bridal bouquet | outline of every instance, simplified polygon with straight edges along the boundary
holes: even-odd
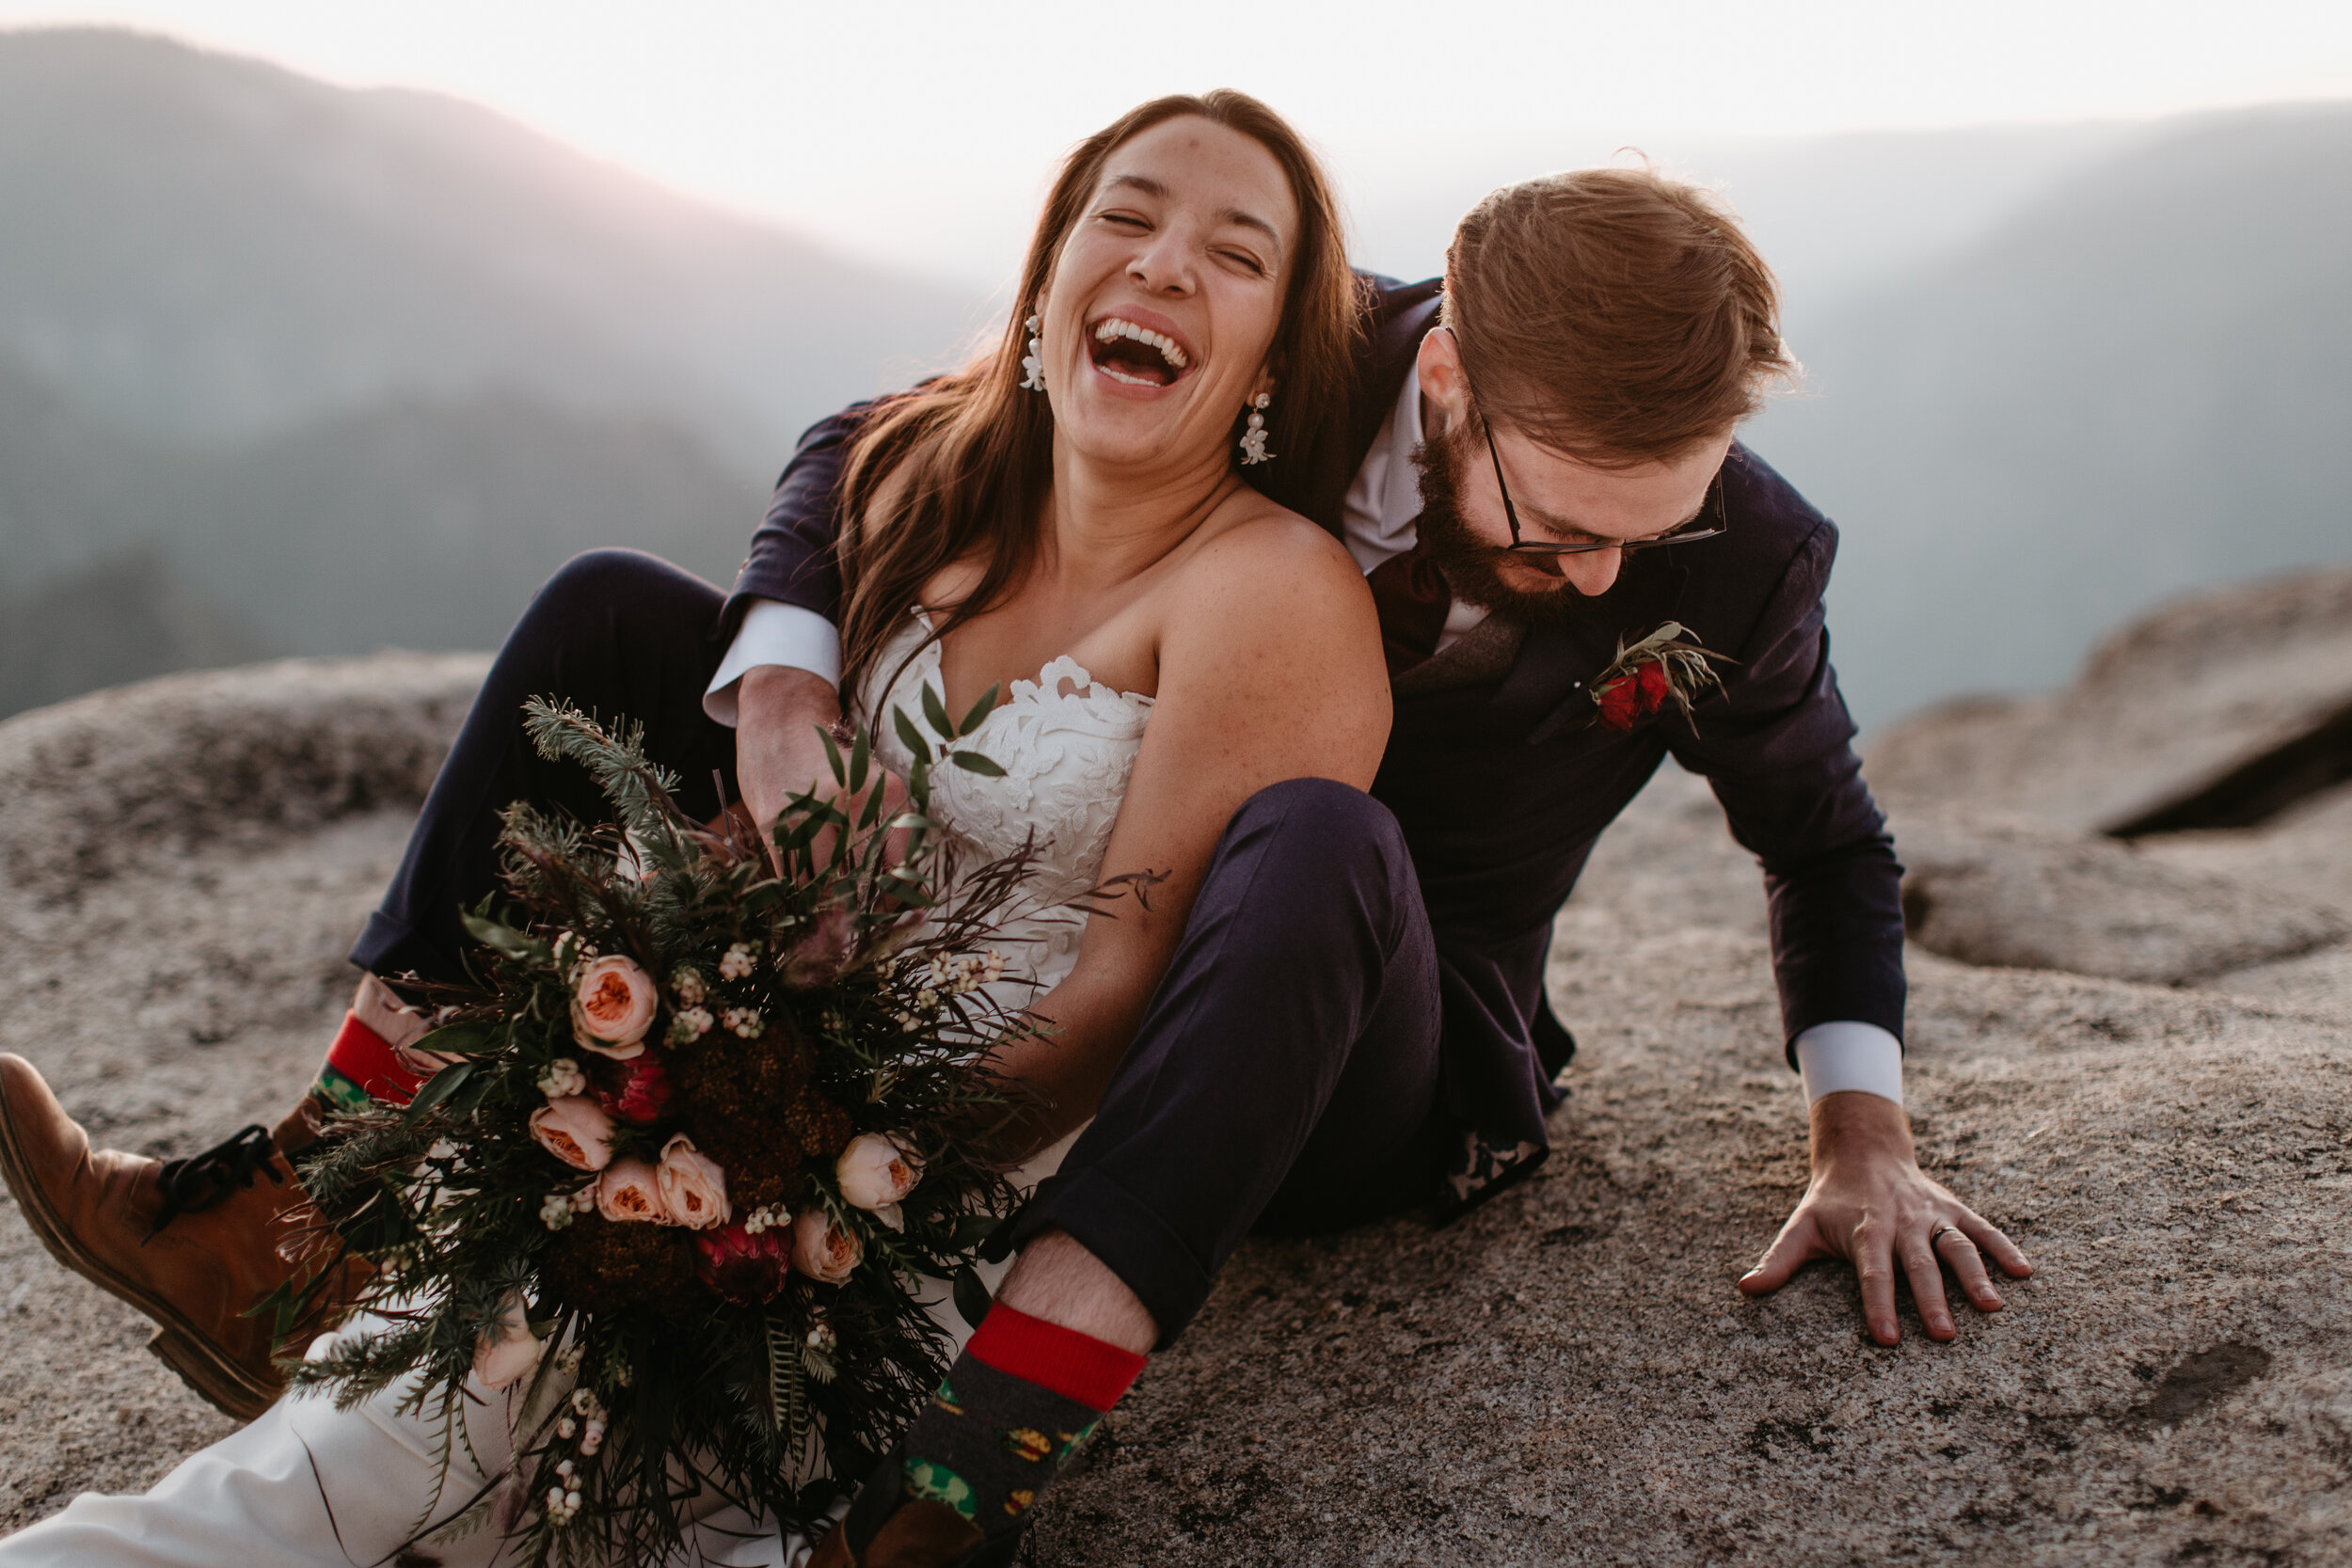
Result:
[[[1020,900],[1030,854],[961,867],[926,812],[933,766],[1002,772],[963,743],[994,705],[992,690],[959,725],[927,689],[928,738],[902,711],[893,718],[915,762],[904,811],[887,817],[867,734],[831,751],[835,779],[866,802],[855,816],[810,796],[793,801],[767,842],[735,816],[705,829],[672,804],[675,779],[644,758],[637,731],[534,700],[526,729],[543,754],[583,763],[598,780],[618,820],[596,830],[516,803],[503,817],[503,903],[469,914],[480,989],[449,994],[421,1049],[447,1062],[407,1106],[350,1117],[304,1175],[307,1188],[345,1244],[373,1266],[365,1326],[291,1376],[347,1405],[388,1389],[461,1443],[467,1379],[520,1390],[512,1463],[481,1495],[427,1509],[419,1541],[496,1527],[516,1534],[532,1563],[652,1560],[679,1540],[688,1498],[718,1497],[797,1528],[820,1519],[838,1478],[862,1478],[945,1373],[944,1334],[916,1300],[924,1282],[949,1282],[959,1310],[975,1323],[989,1300],[969,1262],[1011,1206],[1013,1089],[981,1065],[988,1050],[1032,1030],[986,991],[1004,963],[984,943]]]

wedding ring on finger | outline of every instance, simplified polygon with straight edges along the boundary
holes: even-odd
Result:
[[[1943,1238],[1948,1235],[1959,1238],[1974,1251],[1974,1243],[1969,1241],[1964,1232],[1950,1225],[1940,1225],[1931,1232],[1929,1243],[1931,1250],[1940,1250]]]

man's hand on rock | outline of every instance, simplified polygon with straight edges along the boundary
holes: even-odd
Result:
[[[794,798],[805,794],[834,802],[854,821],[865,796],[850,797],[834,780],[823,734],[842,718],[836,689],[814,673],[789,666],[757,666],[745,673],[739,685],[737,736],[738,782],[743,802],[765,842],[776,819]],[[905,798],[903,781],[876,766],[869,787],[884,790],[883,821],[899,812]],[[830,852],[831,836],[822,834],[812,847],[820,863]],[[900,852],[895,844],[889,851],[894,862]]]
[[[1987,1258],[2014,1278],[2029,1276],[2032,1266],[2011,1241],[1918,1169],[1906,1116],[1899,1105],[1876,1094],[1851,1091],[1825,1095],[1811,1107],[1812,1178],[1807,1192],[1757,1266],[1738,1282],[1742,1292],[1752,1296],[1774,1291],[1807,1262],[1832,1257],[1851,1262],[1860,1278],[1865,1318],[1873,1339],[1888,1347],[1899,1342],[1895,1286],[1898,1266],[1911,1284],[1914,1299],[1930,1338],[1950,1341],[1958,1334],[1946,1295],[1943,1269],[1949,1266],[1966,1298],[1981,1312],[1998,1311],[2004,1303],[1986,1268]]]

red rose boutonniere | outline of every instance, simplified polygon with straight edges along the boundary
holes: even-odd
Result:
[[[1590,684],[1589,692],[1597,706],[1596,722],[1623,733],[1672,704],[1688,716],[1694,702],[1704,696],[1710,686],[1720,689],[1722,683],[1709,661],[1727,659],[1689,641],[1681,624],[1669,621],[1629,646],[1621,641],[1615,659]]]

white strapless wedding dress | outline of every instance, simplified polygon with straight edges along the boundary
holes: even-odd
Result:
[[[1007,771],[998,779],[947,765],[932,772],[931,808],[967,866],[1010,854],[1035,839],[1028,903],[1056,906],[1094,887],[1103,877],[1104,858],[1154,699],[1098,687],[1085,668],[1065,655],[1047,663],[1036,681],[1013,680],[1010,692],[963,744],[985,754]],[[939,642],[926,641],[930,624],[917,612],[879,658],[860,706],[882,764],[903,777],[914,761],[888,717],[891,707],[905,711],[923,734],[921,689],[927,684],[946,699]],[[1076,959],[1084,919],[1072,911],[1047,909],[1006,923],[989,943],[1009,959],[1000,999],[1017,1006],[1067,976]],[[886,696],[873,689],[885,680],[893,683]]]
[[[469,1383],[465,1434],[436,1499],[442,1440],[437,1418],[401,1414],[391,1394],[340,1412],[324,1399],[283,1399],[246,1428],[188,1458],[145,1496],[81,1495],[61,1513],[0,1543],[0,1568],[254,1568],[258,1564],[339,1568],[387,1561],[422,1519],[446,1518],[475,1495],[511,1452],[509,1394]],[[1035,836],[1033,903],[1050,905],[1095,886],[1153,700],[1096,687],[1086,669],[1065,656],[1047,664],[1035,682],[1022,680],[967,741],[1006,768],[999,779],[947,766],[935,771],[931,809],[969,864],[1009,854]],[[883,765],[902,773],[913,761],[889,721],[889,706],[904,707],[923,732],[921,685],[943,689],[938,643],[918,647],[929,627],[917,613],[884,653],[859,705]],[[993,994],[1016,1008],[1068,975],[1076,959],[1083,920],[1045,908],[1009,922],[990,941],[1009,961]],[[808,1555],[805,1542],[727,1506],[702,1517],[675,1563],[797,1568]],[[488,1532],[421,1548],[441,1568],[490,1568],[512,1558]],[[1057,1166],[1069,1138],[1025,1166],[1021,1179],[1031,1185]],[[970,1332],[945,1300],[930,1308],[960,1347]],[[317,1356],[335,1341],[326,1335],[310,1349]]]

